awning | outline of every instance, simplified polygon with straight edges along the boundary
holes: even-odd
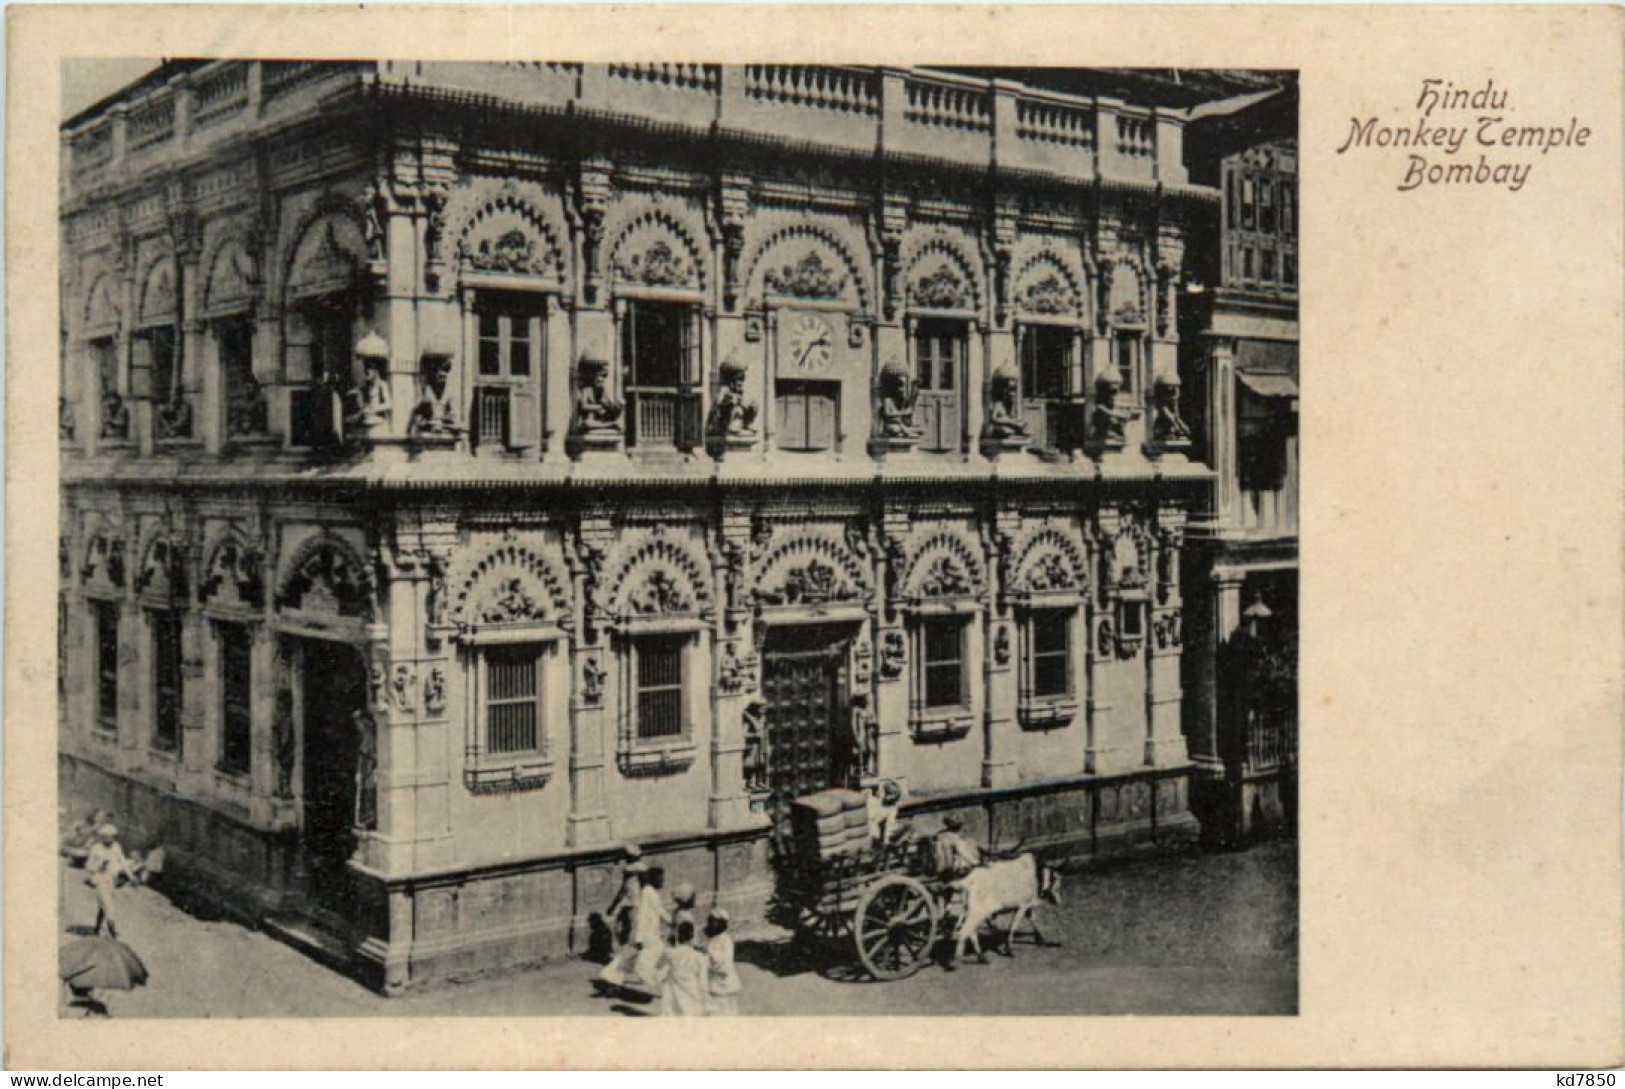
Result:
[[[1250,374],[1244,371],[1237,371],[1237,378],[1252,392],[1263,397],[1297,398],[1299,394],[1298,386],[1293,378],[1284,375],[1272,374]]]

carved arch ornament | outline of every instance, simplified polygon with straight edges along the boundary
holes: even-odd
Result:
[[[259,609],[264,603],[263,557],[238,530],[227,530],[214,544],[207,554],[198,586],[199,603],[207,605],[213,603],[231,607]]]
[[[177,304],[172,255],[166,252],[154,258],[149,263],[140,281],[141,286],[137,310],[139,326],[174,320],[177,311]]]
[[[232,309],[245,308],[253,302],[259,285],[258,257],[250,252],[246,234],[239,230],[231,230],[218,240],[203,264],[205,271],[202,308],[204,312],[216,314]]]
[[[959,239],[939,231],[922,241],[905,261],[908,306],[913,309],[954,310],[980,313],[984,307],[987,294],[978,262],[968,252]]]
[[[704,291],[707,285],[707,249],[679,216],[666,209],[657,207],[636,214],[615,236],[615,241],[608,248],[608,272],[616,284],[648,288]]]
[[[928,536],[915,550],[901,584],[904,588],[903,597],[914,601],[979,599],[983,596],[986,585],[984,566],[979,550],[966,541],[961,534],[951,531],[941,531]]]
[[[1034,532],[1022,546],[1014,565],[1011,592],[1020,595],[1067,593],[1082,593],[1087,588],[1089,567],[1086,555],[1073,538],[1058,528],[1048,526]]]
[[[124,590],[126,574],[125,540],[116,527],[105,523],[87,535],[84,548],[84,559],[79,572],[81,584],[88,588],[99,587],[103,590]]]
[[[476,207],[464,218],[458,233],[456,252],[459,263],[472,272],[503,275],[533,276],[563,283],[566,277],[565,249],[560,243],[561,233],[533,199],[508,180],[493,195],[477,200]]]
[[[869,266],[836,231],[814,224],[793,221],[774,228],[754,250],[743,281],[746,285],[745,297],[759,302],[765,296],[845,302],[850,303],[855,292],[857,309],[867,312],[874,306],[873,288],[863,270]]]
[[[1013,305],[1018,313],[1025,315],[1083,320],[1087,295],[1082,278],[1074,272],[1067,261],[1052,249],[1045,247],[1028,257],[1018,271],[1014,281]]]
[[[187,555],[185,543],[178,540],[168,528],[160,528],[150,534],[142,549],[134,585],[135,592],[153,600],[168,602],[183,602],[189,595]]]
[[[1142,591],[1148,586],[1152,549],[1152,541],[1144,526],[1136,521],[1125,521],[1114,537],[1108,539],[1099,556],[1102,569],[1099,580],[1101,593],[1108,596],[1125,591]]]
[[[675,540],[657,532],[628,550],[617,565],[615,575],[609,582],[606,598],[612,618],[618,621],[641,619],[711,617],[714,606],[707,569],[687,547]]]
[[[85,332],[107,332],[117,328],[121,322],[122,312],[116,293],[117,279],[109,272],[103,271],[94,277],[84,298],[83,325]]]
[[[521,543],[505,541],[486,550],[460,580],[449,611],[451,623],[462,636],[480,628],[550,623],[567,629],[571,622],[568,591],[554,566],[535,550]]]
[[[282,261],[284,298],[308,297],[353,288],[359,281],[366,266],[366,246],[363,228],[353,201],[335,193],[325,193],[304,215],[291,235],[292,241]]]
[[[367,564],[344,539],[326,532],[304,539],[295,550],[282,578],[277,597],[278,608],[288,610],[370,620],[376,616],[374,573]]]
[[[871,600],[874,590],[867,570],[846,546],[827,537],[800,532],[771,547],[761,559],[753,593],[758,606],[818,606]]]

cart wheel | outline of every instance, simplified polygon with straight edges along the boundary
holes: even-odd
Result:
[[[854,937],[862,964],[875,979],[885,981],[900,979],[913,974],[929,957],[934,941],[938,911],[929,891],[919,882],[906,876],[892,875],[880,879],[869,885],[862,894],[855,912]]]

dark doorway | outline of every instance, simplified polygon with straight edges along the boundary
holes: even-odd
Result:
[[[359,735],[354,713],[366,707],[366,673],[361,655],[348,645],[317,640],[303,640],[304,749],[303,848],[311,897],[316,907],[343,912],[352,907],[347,864],[356,847]]]
[[[776,822],[787,816],[789,801],[798,796],[835,786],[854,786],[861,760],[853,727],[848,675],[850,628],[836,624],[770,628],[764,651],[763,689],[766,705],[766,763],[772,814]]]

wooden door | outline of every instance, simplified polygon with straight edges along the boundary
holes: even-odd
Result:
[[[311,897],[317,906],[342,913],[352,907],[347,864],[356,847],[359,735],[353,713],[366,707],[365,671],[360,653],[350,646],[318,640],[304,640],[303,702],[304,706],[304,778],[302,844]]]
[[[799,796],[842,784],[853,757],[847,672],[850,632],[825,625],[774,629],[764,650],[763,689],[766,705],[766,762],[771,811],[776,821],[787,817],[789,801]]]
[[[957,450],[960,445],[960,382],[965,343],[962,331],[951,323],[923,324],[916,336],[916,380],[918,392],[915,409],[915,425],[922,430],[921,449],[935,451]]]

